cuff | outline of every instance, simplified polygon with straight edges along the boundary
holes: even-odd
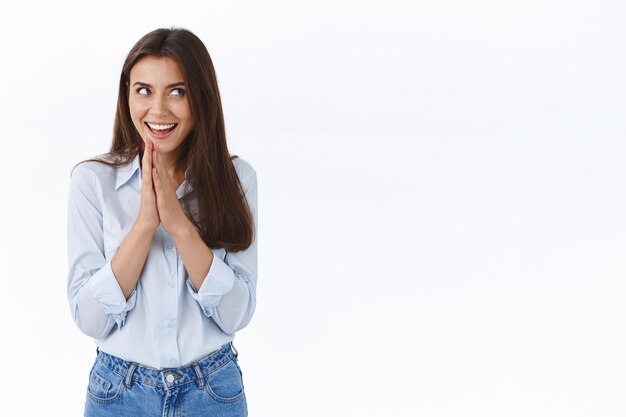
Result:
[[[196,291],[188,277],[186,281],[187,287],[191,295],[199,304],[207,316],[212,316],[213,307],[217,306],[223,295],[231,291],[234,285],[235,279],[234,272],[213,250],[214,254],[213,260],[208,273],[198,291]]]
[[[92,296],[100,305],[104,313],[112,316],[119,328],[123,327],[125,323],[127,312],[134,308],[136,300],[136,289],[133,290],[127,301],[115,277],[111,268],[111,263],[109,260],[88,282],[90,292]]]

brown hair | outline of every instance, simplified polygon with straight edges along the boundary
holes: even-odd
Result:
[[[183,198],[183,209],[209,248],[223,248],[234,252],[248,248],[252,244],[254,230],[253,221],[244,193],[232,161],[236,156],[230,156],[227,146],[222,106],[214,67],[208,51],[200,39],[190,31],[180,28],[161,28],[146,34],[131,49],[123,65],[120,79],[112,145],[107,155],[115,157],[113,161],[91,159],[80,162],[97,161],[116,168],[130,163],[138,153],[142,157],[144,144],[131,119],[128,100],[130,73],[134,65],[145,56],[169,57],[178,64],[184,77],[190,109],[194,118],[194,125],[189,135],[181,145],[182,151],[175,164],[176,172],[184,172],[188,169],[186,178],[194,190]],[[190,214],[189,195],[197,195],[197,219]]]

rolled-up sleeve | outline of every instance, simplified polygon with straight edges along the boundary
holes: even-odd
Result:
[[[119,329],[124,326],[127,314],[135,305],[136,296],[135,291],[126,299],[113,273],[110,261],[105,258],[103,235],[103,208],[102,199],[95,174],[84,164],[80,164],[73,171],[70,180],[68,211],[68,258],[69,262],[67,288],[71,313],[74,320],[82,332],[97,339],[105,337],[117,325]]]
[[[197,293],[188,278],[187,286],[193,298],[197,301],[205,315],[211,318],[226,334],[232,334],[246,326],[250,321],[256,306],[257,260],[257,245],[258,237],[257,228],[258,220],[257,197],[257,181],[256,172],[250,167],[251,172],[242,181],[242,186],[254,222],[254,238],[252,243],[247,249],[237,252],[233,252],[222,250],[213,250],[214,256],[209,271]]]

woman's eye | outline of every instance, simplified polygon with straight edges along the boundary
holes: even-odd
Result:
[[[151,92],[150,91],[147,87],[141,87],[136,90],[138,94],[143,95],[147,95]]]
[[[177,88],[173,90],[172,91],[172,95],[179,96],[184,96],[185,94],[185,90],[181,88]]]

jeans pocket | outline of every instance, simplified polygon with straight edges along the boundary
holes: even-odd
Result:
[[[123,387],[123,377],[117,374],[96,360],[96,361],[90,372],[87,392],[90,398],[99,402],[107,402],[115,400],[119,395]]]
[[[210,396],[216,401],[224,403],[230,403],[240,400],[244,395],[244,388],[243,384],[242,373],[235,359],[231,360],[223,366],[207,376],[205,383],[205,389]]]

